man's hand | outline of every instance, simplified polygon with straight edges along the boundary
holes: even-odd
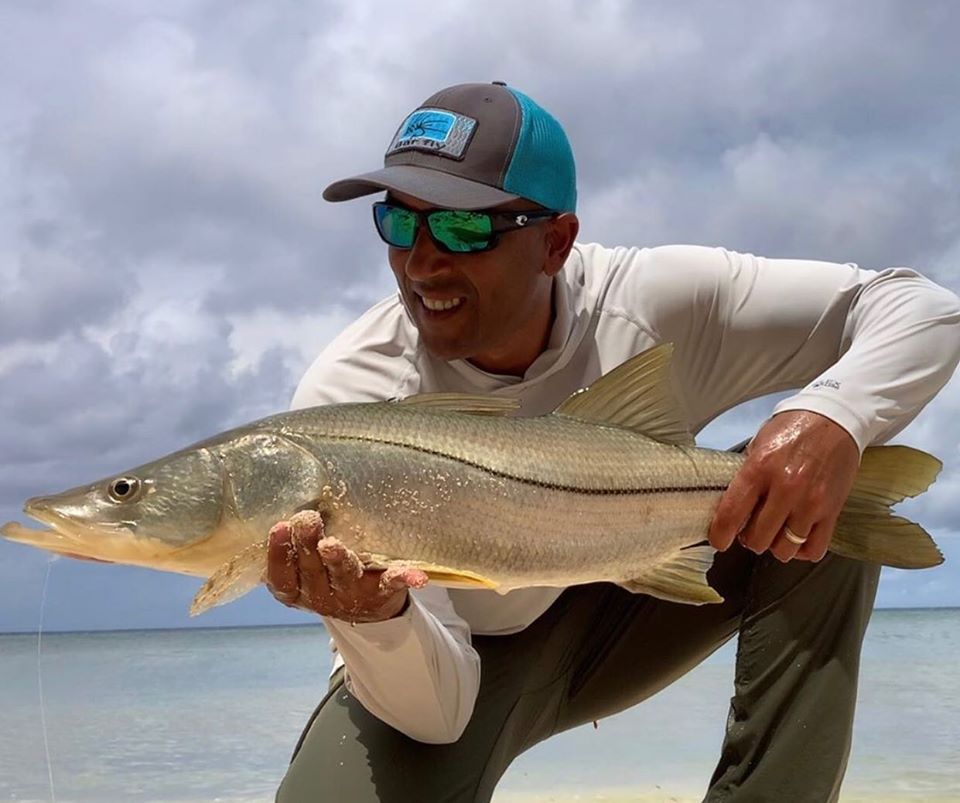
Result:
[[[408,588],[426,585],[427,577],[421,570],[407,568],[392,568],[385,570],[364,570],[358,556],[335,538],[325,538],[322,518],[314,511],[302,511],[270,529],[266,585],[275,598],[285,605],[356,623],[382,621],[399,615],[406,608]]]
[[[859,466],[859,450],[849,433],[827,417],[808,411],[786,411],[775,416],[765,423],[747,448],[747,458],[720,501],[709,531],[709,542],[719,551],[727,550],[737,536],[744,546],[759,554],[769,549],[780,561],[786,562],[794,558],[818,561],[825,555],[838,517],[853,485]],[[800,545],[789,539],[787,528],[797,540],[805,539]]]

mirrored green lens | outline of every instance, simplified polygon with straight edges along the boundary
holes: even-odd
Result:
[[[412,248],[415,239],[417,226],[417,215],[408,210],[385,205],[375,207],[376,222],[381,235],[389,244],[399,248]]]
[[[492,220],[488,214],[459,211],[443,211],[432,212],[428,217],[428,224],[434,237],[452,252],[467,252],[485,250],[489,245],[493,232]]]

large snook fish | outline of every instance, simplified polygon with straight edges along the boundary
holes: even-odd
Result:
[[[741,454],[698,448],[680,418],[669,385],[670,344],[642,353],[566,400],[553,414],[534,418],[506,417],[518,404],[495,397],[429,394],[394,402],[333,405],[282,413],[230,431],[114,477],[25,503],[25,513],[53,528],[39,532],[11,522],[0,530],[9,539],[51,551],[208,577],[190,611],[196,613],[239,596],[262,581],[268,528],[302,509],[321,512],[327,535],[338,538],[370,566],[415,565],[438,583],[508,590],[533,586],[567,586],[604,580],[665,599],[697,604],[723,601],[704,577],[715,556],[705,537],[718,500],[744,460]],[[942,466],[936,458],[906,446],[865,449],[858,478],[837,524],[829,549],[841,555],[904,568],[922,568],[942,563],[942,555],[922,527],[890,513],[890,505],[925,491]]]

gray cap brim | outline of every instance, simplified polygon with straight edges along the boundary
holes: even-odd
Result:
[[[393,190],[412,196],[439,207],[469,210],[489,208],[515,200],[521,197],[490,186],[436,170],[412,165],[396,165],[334,182],[324,189],[323,198],[328,201],[340,202],[387,190]]]

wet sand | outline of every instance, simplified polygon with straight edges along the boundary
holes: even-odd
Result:
[[[701,803],[702,795],[686,793],[672,793],[665,791],[634,790],[623,788],[613,788],[605,790],[592,790],[572,792],[561,791],[521,792],[502,792],[494,795],[493,803]],[[852,789],[849,793],[840,795],[840,803],[960,803],[957,796],[949,793],[945,796],[932,795],[928,792],[919,790],[914,794],[878,797],[872,794],[859,793]]]

